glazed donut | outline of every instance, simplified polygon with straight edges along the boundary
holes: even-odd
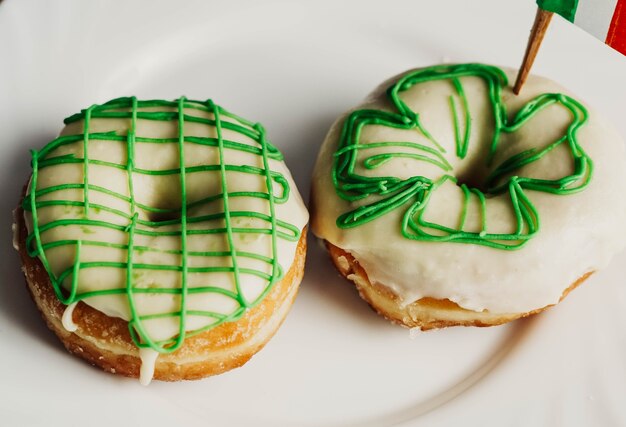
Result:
[[[264,129],[212,103],[184,99],[140,101],[131,96],[96,105],[67,118],[60,136],[32,155],[33,172],[15,216],[16,248],[19,252],[30,293],[48,325],[72,353],[109,372],[139,378],[144,385],[153,379],[170,381],[208,377],[242,365],[266,344],[282,323],[296,295],[303,274],[308,214],[280,153],[266,138]]]
[[[358,107],[339,118],[328,133],[317,159],[312,184],[312,232],[323,240],[338,271],[355,284],[362,298],[384,317],[408,327],[426,329],[458,325],[487,326],[501,324],[540,311],[556,303],[623,248],[626,231],[626,199],[622,194],[620,175],[626,168],[624,144],[615,130],[598,115],[551,80],[530,76],[521,95],[514,96],[507,82],[517,72],[480,64],[441,65],[409,71],[382,84]]]

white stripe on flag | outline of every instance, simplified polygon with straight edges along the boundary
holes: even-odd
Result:
[[[604,42],[606,38],[616,6],[618,0],[579,0],[575,16],[574,23],[582,28],[597,38]]]

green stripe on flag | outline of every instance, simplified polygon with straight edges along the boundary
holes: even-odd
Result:
[[[560,15],[571,22],[574,22],[576,12],[578,5],[578,0],[537,0],[538,7],[547,11],[556,13]]]

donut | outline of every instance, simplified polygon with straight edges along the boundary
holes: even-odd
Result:
[[[174,101],[148,100],[126,97],[95,105],[65,119],[60,136],[32,155],[32,174],[15,214],[15,240],[30,293],[48,326],[70,352],[111,373],[138,378],[145,385],[153,379],[168,381],[197,379],[222,373],[244,364],[269,341],[284,320],[297,293],[304,269],[308,214],[279,150],[268,141],[263,127],[234,114],[211,101],[202,102],[180,98]]]
[[[515,97],[508,83],[517,71],[483,64],[451,64],[411,70],[382,83],[362,104],[339,117],[330,129],[319,153],[312,180],[311,220],[313,235],[322,240],[340,274],[354,283],[361,297],[385,318],[404,326],[423,330],[452,326],[493,326],[539,312],[554,305],[597,270],[606,266],[614,254],[623,249],[626,232],[626,200],[623,196],[621,174],[626,168],[625,145],[618,134],[601,116],[557,84],[543,77],[530,76],[521,95]]]

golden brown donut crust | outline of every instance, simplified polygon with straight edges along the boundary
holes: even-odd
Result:
[[[303,275],[306,249],[306,226],[299,241],[293,263],[283,278],[272,289],[262,302],[250,310],[238,321],[225,323],[194,336],[186,338],[181,348],[170,354],[160,354],[155,365],[154,379],[165,381],[192,380],[219,374],[243,365],[268,342],[283,322],[295,298]],[[26,250],[27,231],[21,202],[15,213],[18,250],[29,291],[47,325],[60,339],[68,351],[82,358],[91,364],[111,373],[138,378],[141,364],[137,349],[130,336],[127,322],[120,318],[110,317],[82,302],[78,303],[73,314],[73,321],[78,327],[75,332],[68,332],[63,326],[61,320],[66,307],[56,296],[48,275],[39,259],[30,257]]]
[[[325,245],[336,268],[343,276],[354,283],[360,295],[376,312],[392,322],[410,328],[419,328],[423,330],[427,330],[452,326],[477,326],[482,327],[499,325],[540,312],[552,306],[551,305],[528,312],[522,313],[491,313],[487,311],[478,312],[464,309],[455,303],[447,299],[437,299],[426,297],[407,305],[403,305],[401,299],[389,288],[382,284],[370,282],[367,273],[355,258],[349,253],[325,240]],[[589,277],[594,271],[590,271],[579,278],[562,293],[560,300]]]

